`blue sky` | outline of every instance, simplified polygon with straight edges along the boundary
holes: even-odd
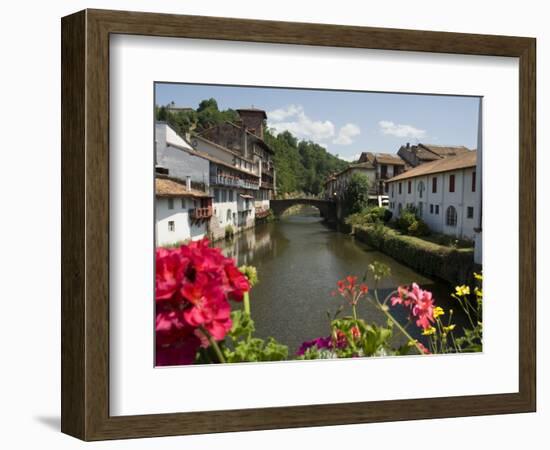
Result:
[[[356,159],[361,152],[368,151],[396,153],[400,146],[407,142],[414,143],[420,142],[441,145],[464,145],[470,148],[477,148],[478,105],[479,98],[475,97],[336,91],[183,84],[158,84],[156,86],[156,104],[163,105],[173,102],[178,106],[196,108],[201,100],[212,97],[216,99],[220,109],[254,107],[264,109],[268,116],[268,125],[277,132],[288,130],[301,139],[311,140],[324,146],[330,152],[348,160]]]

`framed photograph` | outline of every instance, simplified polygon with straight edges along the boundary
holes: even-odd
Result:
[[[527,412],[536,409],[536,208],[535,39],[528,38],[98,10],[87,10],[62,18],[62,431],[83,441]]]

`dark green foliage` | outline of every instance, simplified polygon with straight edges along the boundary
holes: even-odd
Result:
[[[430,230],[426,223],[422,219],[418,217],[416,208],[412,207],[408,207],[402,211],[401,215],[395,220],[396,227],[404,233],[408,234],[412,236],[426,236],[430,234]]]
[[[156,106],[156,120],[165,121],[176,130],[178,134],[183,135],[192,130],[201,131],[214,125],[227,121],[234,121],[238,119],[238,115],[234,110],[230,109],[219,111],[216,99],[210,99],[201,101],[197,110],[175,111],[169,111],[168,106]]]
[[[418,271],[429,276],[436,276],[456,285],[468,282],[476,268],[473,258],[473,249],[466,249],[460,250],[435,244],[416,237],[403,235],[396,231],[381,224],[370,226],[356,227],[355,232],[355,237],[360,240]]]
[[[426,223],[422,220],[418,218],[417,219],[413,221],[409,227],[407,229],[407,234],[408,234],[412,236],[426,236],[430,234],[430,230]]]
[[[275,151],[274,159],[277,172],[277,189],[280,194],[303,192],[307,194],[318,195],[323,191],[323,183],[330,174],[342,170],[347,167],[348,163],[327,152],[325,148],[310,141],[300,141],[289,132],[285,131],[277,135],[268,129],[264,135],[265,142]]]
[[[356,226],[366,225],[378,223],[387,223],[391,220],[392,216],[392,212],[388,209],[384,207],[368,207],[357,213],[349,215],[345,220],[345,223],[349,225]]]
[[[365,209],[368,203],[368,191],[371,184],[370,180],[366,175],[359,173],[354,173],[351,177],[344,193],[343,199],[346,216],[348,215],[357,213]]]

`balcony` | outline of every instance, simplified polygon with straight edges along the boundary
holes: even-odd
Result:
[[[190,215],[192,219],[192,220],[196,220],[209,219],[212,215],[212,208],[213,207],[209,206],[208,207],[204,207],[196,208],[190,211]]]
[[[210,185],[217,185],[257,190],[259,189],[259,181],[246,180],[236,177],[232,177],[219,175],[217,176],[210,176]]]
[[[261,187],[265,189],[269,189],[273,190],[274,189],[274,185],[272,183],[266,182],[262,180],[261,185]]]
[[[274,169],[272,165],[271,166],[268,164],[264,162],[262,162],[262,173],[273,174]]]

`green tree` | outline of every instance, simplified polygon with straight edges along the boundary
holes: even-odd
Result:
[[[345,190],[343,198],[346,216],[352,214],[358,213],[366,207],[368,203],[368,191],[371,185],[369,177],[361,173],[353,173]]]

